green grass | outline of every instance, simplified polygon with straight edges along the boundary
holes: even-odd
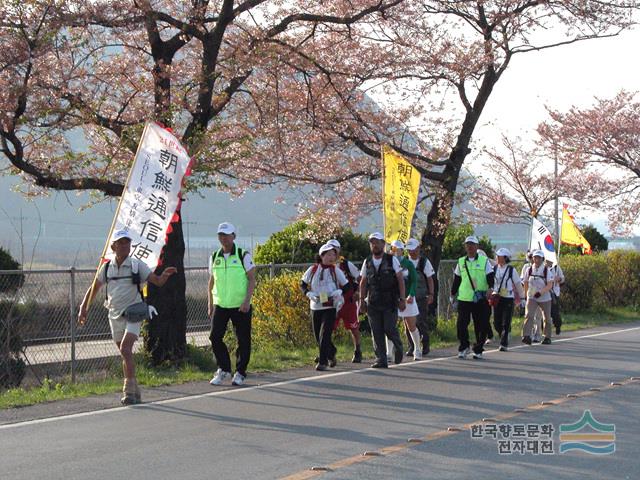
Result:
[[[42,386],[28,389],[20,388],[8,390],[0,393],[0,409],[31,405],[39,403],[118,392],[122,385],[121,372],[116,361],[114,367],[97,379],[89,379],[73,384],[67,378],[56,382],[46,380]],[[187,358],[178,365],[149,366],[148,360],[142,355],[136,356],[138,382],[145,387],[153,387],[199,381],[209,381],[216,367],[209,348],[198,348],[189,344]],[[250,369],[253,373],[278,371],[311,365],[317,353],[317,347],[293,348],[289,345],[256,345],[252,353]],[[640,321],[640,312],[625,308],[618,308],[599,313],[575,314],[563,314],[563,332],[610,324]],[[432,348],[448,347],[457,344],[455,320],[439,320],[437,331],[432,335]],[[343,330],[335,338],[339,362],[350,362],[353,351],[353,347],[347,334]],[[362,340],[362,350],[365,358],[372,358],[373,354],[370,336],[364,334]],[[522,317],[513,317],[512,336],[517,337],[522,325]]]

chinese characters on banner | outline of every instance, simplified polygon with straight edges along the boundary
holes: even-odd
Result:
[[[420,186],[421,176],[417,170],[399,154],[384,144],[382,148],[383,172],[383,200],[384,232],[385,240],[389,243],[395,240],[406,242],[410,238],[411,226],[417,201]]]
[[[147,264],[152,270],[156,267],[169,230],[170,223],[177,220],[174,215],[179,205],[183,177],[189,174],[190,157],[174,135],[156,123],[148,122],[145,127],[117,213],[112,234],[121,230],[127,231],[132,241],[131,256]]]

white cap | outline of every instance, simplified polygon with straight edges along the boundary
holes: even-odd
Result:
[[[412,238],[407,241],[406,245],[405,245],[407,250],[413,250],[419,247],[420,246],[420,242],[416,239]]]
[[[403,251],[405,247],[403,242],[399,240],[393,240],[395,241],[391,242],[391,246],[397,249],[402,249]]]
[[[509,257],[510,259],[511,255],[511,252],[506,248],[501,248],[497,250],[496,255],[496,256]]]
[[[464,242],[465,243],[470,243],[479,244],[479,241],[477,237],[478,236],[472,235],[467,237],[466,238]]]
[[[328,243],[322,245],[319,250],[319,255],[321,255],[324,253],[335,249],[336,248],[332,245]]]
[[[477,249],[479,250],[477,252],[479,256],[482,256],[487,257],[487,255],[485,251],[481,249]]]
[[[380,240],[384,240],[384,236],[379,232],[373,232],[368,236],[369,241],[373,239]]]
[[[532,252],[532,256],[535,257],[537,256],[543,258],[543,260],[545,256],[543,251],[538,249],[539,250],[535,250]]]
[[[235,232],[235,228],[232,224],[227,222],[224,222],[219,224],[217,231],[217,233],[230,234],[234,234]]]
[[[332,239],[327,242],[327,245],[330,245],[334,247],[335,248],[340,249],[341,247],[341,246],[340,242],[336,239]]]
[[[117,241],[123,238],[127,238],[127,239],[131,240],[131,235],[130,235],[128,230],[120,230],[114,233],[112,237],[112,243]]]

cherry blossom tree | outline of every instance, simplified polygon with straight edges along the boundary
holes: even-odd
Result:
[[[42,194],[43,189],[88,190],[110,196],[120,196],[145,120],[155,120],[174,130],[196,161],[190,188],[213,185],[239,194],[249,186],[271,182],[259,169],[267,151],[279,155],[272,142],[302,146],[288,170],[304,178],[307,163],[326,169],[339,163],[337,155],[323,156],[321,149],[309,147],[315,138],[297,139],[316,104],[335,104],[343,99],[322,94],[323,85],[297,66],[303,61],[317,65],[351,47],[351,30],[376,19],[403,0],[299,0],[288,2],[272,0],[194,0],[187,2],[172,0],[7,0],[0,7],[0,148],[13,170],[24,176],[24,193]],[[180,274],[173,276],[161,296],[155,287],[149,287],[149,299],[161,314],[153,323],[148,343],[155,362],[182,357],[185,350],[186,305],[183,266],[184,244],[180,222],[176,223],[164,252],[164,264],[177,266]],[[353,86],[343,84],[340,90],[348,92]]]
[[[586,206],[608,213],[609,228],[616,233],[629,233],[640,217],[640,101],[636,92],[621,91],[612,98],[596,98],[593,106],[586,108],[571,107],[568,111],[549,110],[550,120],[541,124],[538,129],[543,144],[547,150],[557,152],[562,165],[572,170],[575,174],[568,177],[567,195]]]

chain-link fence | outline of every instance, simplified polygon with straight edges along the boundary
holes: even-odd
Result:
[[[27,374],[27,381],[39,381],[44,377],[70,376],[73,382],[79,374],[90,372],[102,372],[119,363],[118,352],[111,339],[107,311],[102,305],[104,291],[99,292],[89,311],[87,322],[80,327],[77,323],[77,312],[83,296],[93,280],[95,270],[71,269],[64,270],[20,271],[0,271],[0,352],[0,361],[4,358],[0,370],[12,368],[6,359],[21,363]],[[186,269],[187,342],[199,346],[209,345],[210,321],[207,315],[207,289],[209,273],[207,267],[191,267]],[[455,261],[441,261],[438,273],[438,317],[449,319],[452,315],[449,299]],[[310,264],[256,265],[256,274],[258,283],[286,272],[294,271],[302,273]],[[136,348],[142,349],[142,342],[136,342]]]

